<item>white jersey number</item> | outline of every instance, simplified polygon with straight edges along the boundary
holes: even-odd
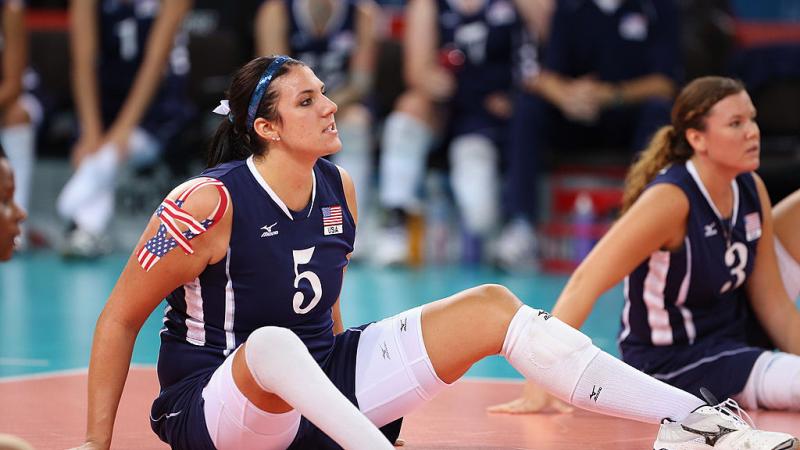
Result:
[[[310,302],[306,307],[302,307],[305,297],[303,293],[299,291],[294,293],[293,302],[293,307],[295,312],[299,314],[305,314],[312,310],[319,302],[322,296],[322,285],[318,275],[311,271],[305,271],[299,274],[299,265],[304,265],[309,263],[314,253],[315,247],[311,247],[303,250],[293,250],[294,270],[295,274],[294,287],[298,288],[301,280],[306,279],[311,285],[314,295]]]
[[[727,250],[725,254],[725,264],[732,269],[730,269],[730,274],[735,277],[735,281],[730,280],[725,283],[720,290],[720,294],[723,294],[733,289],[740,287],[745,280],[745,274],[744,270],[748,260],[748,251],[746,246],[740,242],[734,242]],[[734,265],[737,260],[738,255],[738,264]]]
[[[119,51],[123,60],[130,61],[136,57],[139,51],[138,44],[138,26],[135,18],[127,18],[116,24],[115,30],[119,39],[120,46]]]

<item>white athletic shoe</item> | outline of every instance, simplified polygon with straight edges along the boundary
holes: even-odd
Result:
[[[680,422],[675,422],[665,419],[661,426],[656,440],[653,446],[655,450],[705,450],[709,449],[722,450],[796,450],[800,448],[800,444],[797,439],[786,433],[763,431],[755,429],[746,413],[740,409],[736,402],[730,399],[715,406],[708,405],[697,408],[684,420]]]

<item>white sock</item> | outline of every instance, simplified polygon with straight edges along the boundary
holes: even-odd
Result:
[[[407,114],[399,112],[394,112],[389,115],[385,122],[382,140],[382,152],[379,170],[379,192],[381,204],[388,208],[407,208],[415,204],[417,200],[417,190],[421,184],[426,164],[426,158],[434,139],[433,131],[425,124]]]
[[[262,327],[253,332],[249,337],[245,347],[245,357],[253,377],[263,390],[274,393],[282,398],[344,448],[360,450],[385,449],[391,450],[393,447],[379,429],[362,414],[331,382],[310,354],[301,340],[289,329],[278,327]]]
[[[119,162],[119,155],[115,146],[106,144],[95,153],[86,157],[62,190],[57,200],[57,210],[64,220],[73,220],[79,209],[90,203],[94,203],[101,193],[115,188]]]
[[[28,212],[35,155],[35,134],[33,125],[29,124],[16,125],[0,129],[0,140],[14,171],[15,181],[15,191],[14,200],[24,209]]]
[[[96,236],[103,234],[112,218],[115,205],[115,194],[113,190],[105,190],[97,194],[92,201],[82,204],[73,215],[72,219],[79,228]]]
[[[754,364],[747,382],[742,392],[733,398],[743,407],[749,409],[765,408],[771,410],[781,410],[800,411],[800,356],[779,352],[766,351],[759,356]]]
[[[458,136],[450,145],[451,182],[455,199],[466,229],[472,233],[485,237],[495,230],[498,223],[500,198],[499,191],[500,176],[499,171],[498,150],[488,138],[475,134]]]
[[[557,397],[579,407],[604,414],[651,423],[660,423],[661,419],[681,420],[706,403],[690,394],[655,379],[631,367],[594,346],[589,338],[545,312],[522,306],[513,318],[504,341],[502,353],[514,367],[528,379],[540,385]]]
[[[371,151],[372,144],[370,134],[370,128],[368,124],[364,124],[352,122],[344,122],[337,125],[341,141],[343,146],[341,151],[332,156],[333,162],[342,167],[348,172],[356,188],[359,211],[366,211],[370,192],[372,166]]]

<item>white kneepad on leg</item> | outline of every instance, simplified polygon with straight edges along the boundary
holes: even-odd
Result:
[[[527,306],[522,306],[510,323],[502,349],[502,353],[514,368],[524,375],[529,380],[535,382],[560,399],[572,403],[572,397],[579,380],[590,363],[600,351],[587,336],[544,311],[533,309]]]

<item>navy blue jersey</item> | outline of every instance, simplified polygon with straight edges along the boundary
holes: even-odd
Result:
[[[484,97],[489,93],[509,91],[514,81],[514,72],[529,63],[520,60],[522,48],[531,51],[530,39],[520,16],[511,0],[487,0],[485,6],[474,13],[467,15],[454,8],[448,0],[437,0],[438,12],[439,49],[443,51],[458,49],[464,56],[463,64],[454,68],[458,83],[453,102],[456,107],[467,109],[483,108]]]
[[[308,10],[303,8],[308,2],[293,0],[285,0],[288,15],[289,29],[288,39],[291,56],[307,64],[330,91],[341,88],[347,83],[350,67],[350,62],[356,46],[356,26],[357,0],[345,0],[332,2],[334,10],[325,31],[319,35],[315,30]]]
[[[446,0],[436,0],[438,9],[438,26],[440,58],[445,65],[451,67],[457,82],[456,90],[448,105],[450,117],[447,134],[450,138],[467,134],[483,134],[502,149],[506,131],[507,119],[493,115],[486,107],[486,97],[491,94],[510,93],[519,79],[532,75],[538,71],[536,48],[512,0],[488,0],[482,8],[471,14],[463,14]],[[463,64],[452,59],[453,53],[463,55]]]
[[[303,211],[290,211],[258,174],[251,160],[225,163],[202,174],[224,182],[232,198],[233,220],[228,255],[219,262],[208,266],[197,278],[172,292],[168,297],[161,337],[162,343],[158,366],[159,378],[163,389],[183,379],[214,370],[232,350],[245,341],[251,332],[262,326],[277,326],[289,328],[299,336],[319,364],[324,365],[334,344],[332,306],[339,297],[347,254],[353,250],[355,224],[348,209],[338,168],[322,158],[313,169],[314,187],[311,201]]]
[[[98,78],[101,96],[103,121],[106,127],[112,122],[121,108],[136,77],[143,60],[149,35],[160,9],[160,0],[101,0],[98,4],[97,18],[99,34],[98,49]],[[158,127],[175,120],[176,116],[183,118],[188,115],[185,90],[188,82],[189,62],[187,45],[188,37],[182,30],[175,37],[172,49],[168,59],[163,80],[158,91],[155,95],[143,121],[149,131],[155,131]],[[177,130],[170,130],[173,135]]]
[[[549,39],[545,61],[545,67],[566,76],[577,77],[591,74],[600,80],[611,81],[622,81],[654,73],[660,73],[672,79],[679,78],[680,56],[678,26],[679,17],[677,9],[672,0],[623,0],[619,8],[612,12],[603,12],[593,0],[563,0],[558,2],[552,21],[551,35]]]
[[[692,162],[676,164],[662,171],[650,185],[669,183],[680,187],[689,200],[690,207],[683,246],[675,251],[656,251],[625,279],[625,303],[620,340],[623,353],[632,348],[639,348],[638,354],[643,354],[641,347],[652,348],[653,356],[660,354],[659,347],[691,345],[702,340],[731,340],[745,343],[746,323],[748,316],[747,300],[744,285],[754,266],[757,245],[761,235],[762,210],[754,178],[751,173],[741,174],[732,182],[733,210],[730,218],[722,218],[710,198]],[[640,361],[630,361],[636,367]]]

